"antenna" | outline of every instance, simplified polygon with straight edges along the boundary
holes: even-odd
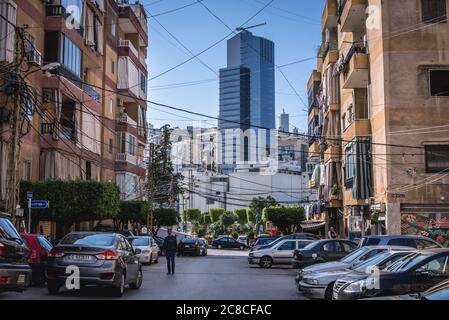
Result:
[[[265,22],[263,23],[247,27],[240,27],[236,28],[236,31],[244,31],[254,28],[268,24]]]

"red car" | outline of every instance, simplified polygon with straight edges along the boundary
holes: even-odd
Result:
[[[31,267],[32,271],[32,276],[31,283],[38,285],[44,285],[46,280],[45,279],[45,269],[47,257],[49,253],[53,247],[51,244],[44,236],[40,235],[24,233],[19,233],[29,249],[28,259],[28,263]]]

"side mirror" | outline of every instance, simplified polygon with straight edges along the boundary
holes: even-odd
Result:
[[[142,253],[142,250],[140,249],[135,249],[134,252],[135,255],[138,255]]]

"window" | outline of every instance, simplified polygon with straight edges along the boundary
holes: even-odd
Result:
[[[31,170],[32,166],[31,161],[27,160],[25,160],[23,164],[23,177],[22,175],[23,180],[28,181],[32,180],[31,179]]]
[[[365,261],[377,255],[386,250],[380,249],[374,249],[362,255],[359,259],[359,261]]]
[[[449,167],[449,145],[425,145],[425,151],[426,173],[439,173],[448,169]]]
[[[73,16],[76,21],[76,22],[81,23],[82,19],[83,7],[83,1],[81,0],[61,0],[61,4],[68,12],[72,16]]]
[[[435,276],[449,276],[449,263],[448,265],[449,256],[445,255],[447,256],[442,256],[432,260],[428,262],[418,269],[428,272],[430,277]]]
[[[37,239],[41,247],[49,251],[51,250],[53,246],[52,245],[44,236],[38,236]]]
[[[112,115],[113,111],[113,101],[111,98],[109,101],[109,113],[111,113]]]
[[[449,96],[449,69],[444,69],[438,70],[432,69],[434,70],[429,70],[429,78],[430,92],[431,96]]]
[[[112,74],[115,74],[115,61],[113,60],[111,60],[111,70]]]
[[[31,121],[33,116],[34,110],[33,104],[34,105],[33,101],[33,97],[30,95],[29,94],[26,98],[25,105],[25,109],[26,109],[25,113],[26,117]]]
[[[113,139],[109,139],[109,143],[108,148],[109,153],[112,154],[113,152]]]
[[[68,38],[62,33],[61,39],[61,43],[60,60],[63,65],[72,72],[79,77],[81,77],[81,50]]]
[[[437,244],[434,243],[428,240],[421,239],[417,239],[415,240],[416,244],[416,248],[419,250],[421,250],[429,248],[436,248],[438,247]]]
[[[116,34],[116,24],[115,20],[112,20],[111,25],[111,33],[115,38]]]
[[[146,78],[144,74],[144,73],[141,72],[140,75],[140,88],[142,92],[146,97],[147,89],[147,83]]]
[[[393,239],[389,240],[388,245],[393,246],[400,246],[415,247],[415,244],[413,239],[405,238],[395,238],[397,239]]]
[[[86,180],[91,180],[91,163],[90,161],[86,161],[85,172],[86,170]]]
[[[297,242],[293,241],[288,241],[284,243],[277,249],[282,251],[291,250],[295,250],[295,243]]]
[[[343,246],[345,252],[350,252],[354,250],[354,246],[346,242],[341,242],[341,243]]]
[[[345,187],[348,189],[352,188],[353,184],[354,177],[355,161],[354,144],[350,143],[347,147],[345,151],[345,172],[344,170],[345,178]]]
[[[445,22],[447,19],[446,0],[421,0],[422,10],[422,21],[427,23]]]
[[[335,250],[335,242],[329,242],[325,243],[322,247],[321,251],[330,252],[334,252]]]

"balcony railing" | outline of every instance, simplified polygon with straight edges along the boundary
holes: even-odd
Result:
[[[338,12],[339,18],[339,22],[341,26],[341,32],[353,32],[355,31],[365,29],[366,11],[367,0],[341,0],[339,4]]]
[[[116,161],[123,162],[127,162],[131,163],[135,165],[137,165],[137,157],[128,153],[117,153],[116,156]]]
[[[137,57],[139,57],[139,55],[138,51],[135,46],[134,46],[130,40],[126,40],[120,39],[119,42],[119,47],[122,47],[129,48],[130,51]]]
[[[63,19],[67,19],[72,16],[70,12],[67,12],[67,10],[64,6],[56,4],[47,4],[46,7],[46,16],[48,17],[52,17],[59,16],[65,18]],[[75,21],[74,26],[80,35],[83,36],[84,32],[84,31],[83,27],[79,23]]]
[[[53,134],[54,130],[54,124],[52,123],[41,123],[41,134]]]
[[[119,123],[127,124],[134,127],[137,127],[137,122],[127,115],[128,114],[122,113],[124,114],[120,114],[119,119]]]

